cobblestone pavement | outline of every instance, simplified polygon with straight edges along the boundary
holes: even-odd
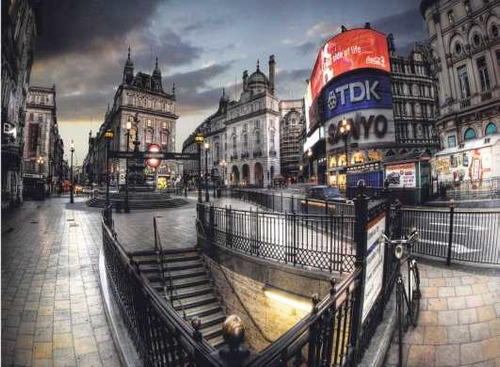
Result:
[[[416,328],[408,330],[404,338],[404,366],[483,366],[500,367],[500,279],[499,275],[488,275],[484,272],[471,272],[453,267],[449,268],[423,264],[419,264],[421,279],[422,298],[419,322]],[[394,341],[391,346],[387,359],[386,366],[394,366],[397,362],[398,344]]]
[[[68,204],[68,198],[54,198],[41,202],[26,202],[19,208],[2,217],[2,366],[120,366],[105,316],[98,280],[98,256],[101,243],[100,215],[98,211],[88,209],[80,198],[73,204]]]

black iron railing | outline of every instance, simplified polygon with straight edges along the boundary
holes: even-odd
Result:
[[[254,256],[278,261],[283,263],[301,267],[326,271],[350,272],[354,269],[355,257],[354,232],[354,217],[350,216],[303,214],[260,211],[252,211],[236,210],[229,207],[223,208],[199,204],[198,211],[200,222],[209,238],[210,243]]]
[[[494,177],[492,178],[486,179],[479,181],[463,181],[458,183],[452,187],[446,190],[446,196],[452,199],[461,200],[487,199],[500,198],[500,177]]]
[[[402,211],[402,230],[405,234],[414,227],[418,228],[421,236],[421,241],[414,246],[414,253],[447,259],[448,265],[453,260],[482,263],[500,264],[500,210],[472,210],[468,209],[460,210],[453,207],[442,209],[426,209],[405,207]]]
[[[251,202],[273,211],[294,213],[311,214],[315,214],[354,215],[354,205],[350,203],[339,202],[308,199],[303,195],[291,195],[280,193],[267,192],[260,190],[236,189],[231,190],[226,190],[223,194],[229,197]]]
[[[222,362],[217,358],[215,349],[203,339],[196,337],[198,332],[181,317],[151,286],[145,277],[137,269],[121,245],[114,237],[111,231],[107,226],[103,224],[103,248],[108,279],[110,288],[132,340],[145,366],[223,366]]]

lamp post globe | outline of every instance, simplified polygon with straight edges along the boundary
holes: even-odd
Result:
[[[204,141],[204,137],[201,133],[197,133],[195,137],[195,141],[197,145],[198,155],[198,178],[197,182],[198,186],[198,203],[202,203],[202,198],[201,177],[201,145],[202,145]]]
[[[209,199],[208,180],[208,153],[210,149],[210,145],[208,141],[205,141],[204,143],[205,155],[205,202],[209,202],[210,201]]]

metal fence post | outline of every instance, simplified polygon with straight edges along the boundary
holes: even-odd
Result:
[[[213,202],[210,206],[209,211],[209,232],[210,240],[213,244],[214,236],[215,212],[215,210]]]
[[[255,248],[255,252],[258,257],[259,255],[259,243],[260,245],[259,236],[259,232],[260,234],[259,227],[259,215],[258,206],[257,209],[255,213],[256,223],[256,235]]]
[[[283,192],[281,192],[281,201],[280,212],[283,212],[284,211],[283,204]]]
[[[227,207],[226,207],[225,213],[226,217],[226,247],[231,248],[232,246],[232,223],[231,206]]]
[[[295,213],[294,206],[294,197],[292,194],[291,199],[290,201],[291,205],[290,211],[293,213]]]
[[[454,216],[455,204],[453,200],[452,199],[450,206],[449,228],[448,246],[447,259],[447,266],[451,265],[452,248],[453,234]]]
[[[296,218],[296,214],[295,211],[292,215],[293,234],[293,243],[292,241],[293,250],[292,254],[293,258],[293,264],[296,265],[296,259],[297,247],[296,249],[297,243],[296,245],[297,239],[297,227]]]
[[[359,336],[362,326],[363,306],[364,284],[366,272],[367,229],[368,217],[368,198],[364,193],[364,182],[361,182],[358,186],[358,194],[354,200],[355,206],[355,225],[354,236],[356,248],[356,268],[361,268],[358,285],[355,291],[355,297],[353,309],[353,317],[351,339],[350,343],[354,350],[355,355],[357,355],[359,348]]]

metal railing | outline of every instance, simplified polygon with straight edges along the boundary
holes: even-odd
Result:
[[[500,210],[473,210],[469,209],[459,210],[452,206],[448,209],[433,209],[411,208],[405,207],[402,211],[402,230],[404,234],[413,227],[419,228],[421,235],[421,241],[413,247],[415,253],[446,259],[448,264],[453,260],[480,263],[500,264]]]
[[[500,198],[500,177],[495,177],[491,178],[478,181],[463,181],[457,184],[456,186],[446,190],[446,196],[452,199],[461,200],[486,199],[496,198]]]
[[[198,203],[198,215],[201,223],[209,237],[209,241],[213,244],[258,257],[274,260],[283,263],[301,267],[325,271],[351,272],[354,268],[355,262],[354,227],[355,218],[351,216],[304,214],[255,211],[236,210],[229,207],[223,208]]]
[[[273,211],[280,212],[298,213],[305,214],[322,214],[326,215],[330,214],[339,215],[354,215],[354,204],[348,203],[308,199],[302,194],[291,195],[280,193],[267,192],[260,190],[238,189],[231,190],[226,190],[222,193],[229,197],[251,202]]]
[[[153,219],[155,246],[156,255],[157,259],[158,269],[160,273],[160,278],[162,282],[162,287],[165,297],[168,293],[168,298],[172,306],[174,306],[174,301],[177,301],[181,309],[182,314],[184,319],[187,319],[186,313],[180,297],[176,286],[173,281],[170,269],[167,263],[164,258],[165,255],[157,227],[157,218],[162,218],[159,216],[155,216]],[[167,273],[167,277],[165,277],[165,270]],[[168,288],[166,283],[168,278]]]

